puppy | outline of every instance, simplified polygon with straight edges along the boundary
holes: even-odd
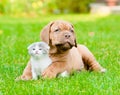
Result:
[[[42,40],[48,43],[50,47],[50,51],[49,54],[52,60],[52,64],[43,72],[43,77],[54,77],[59,73],[65,70],[69,71],[67,72],[72,72],[73,70],[78,71],[82,70],[84,68],[88,70],[92,70],[96,71],[105,72],[105,69],[98,63],[93,55],[86,46],[77,44],[73,26],[71,23],[65,21],[59,20],[49,23],[45,28],[44,27],[41,33],[41,40]],[[46,34],[47,36],[47,37],[45,36]]]

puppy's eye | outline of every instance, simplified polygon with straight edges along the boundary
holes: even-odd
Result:
[[[32,49],[35,50],[35,48]]]
[[[60,30],[58,29],[57,29],[53,32],[58,32]]]

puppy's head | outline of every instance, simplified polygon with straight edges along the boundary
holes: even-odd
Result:
[[[41,33],[41,40],[47,43],[51,46],[56,46],[56,47],[61,49],[62,50],[66,50],[72,48],[74,46],[78,47],[77,46],[75,37],[74,30],[73,26],[68,22],[60,20],[58,20],[53,22],[52,22],[48,24],[48,25],[44,27]]]

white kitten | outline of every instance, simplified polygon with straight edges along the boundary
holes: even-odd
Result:
[[[31,61],[30,64],[31,62],[32,72],[32,79],[37,80],[38,79],[38,75],[39,77],[43,71],[52,63],[52,60],[50,59],[48,54],[49,50],[49,46],[44,42],[36,42],[32,44],[28,47],[28,51],[31,56],[30,61]],[[63,71],[65,72],[61,73],[62,78],[63,77],[68,76],[68,75],[67,71]]]

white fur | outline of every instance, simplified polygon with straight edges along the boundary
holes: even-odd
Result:
[[[40,59],[37,60],[33,58],[31,58],[32,71],[32,75],[33,79],[36,79],[34,80],[38,79],[38,75],[39,77],[43,71],[51,64],[51,60],[47,54],[46,56],[44,56]]]

